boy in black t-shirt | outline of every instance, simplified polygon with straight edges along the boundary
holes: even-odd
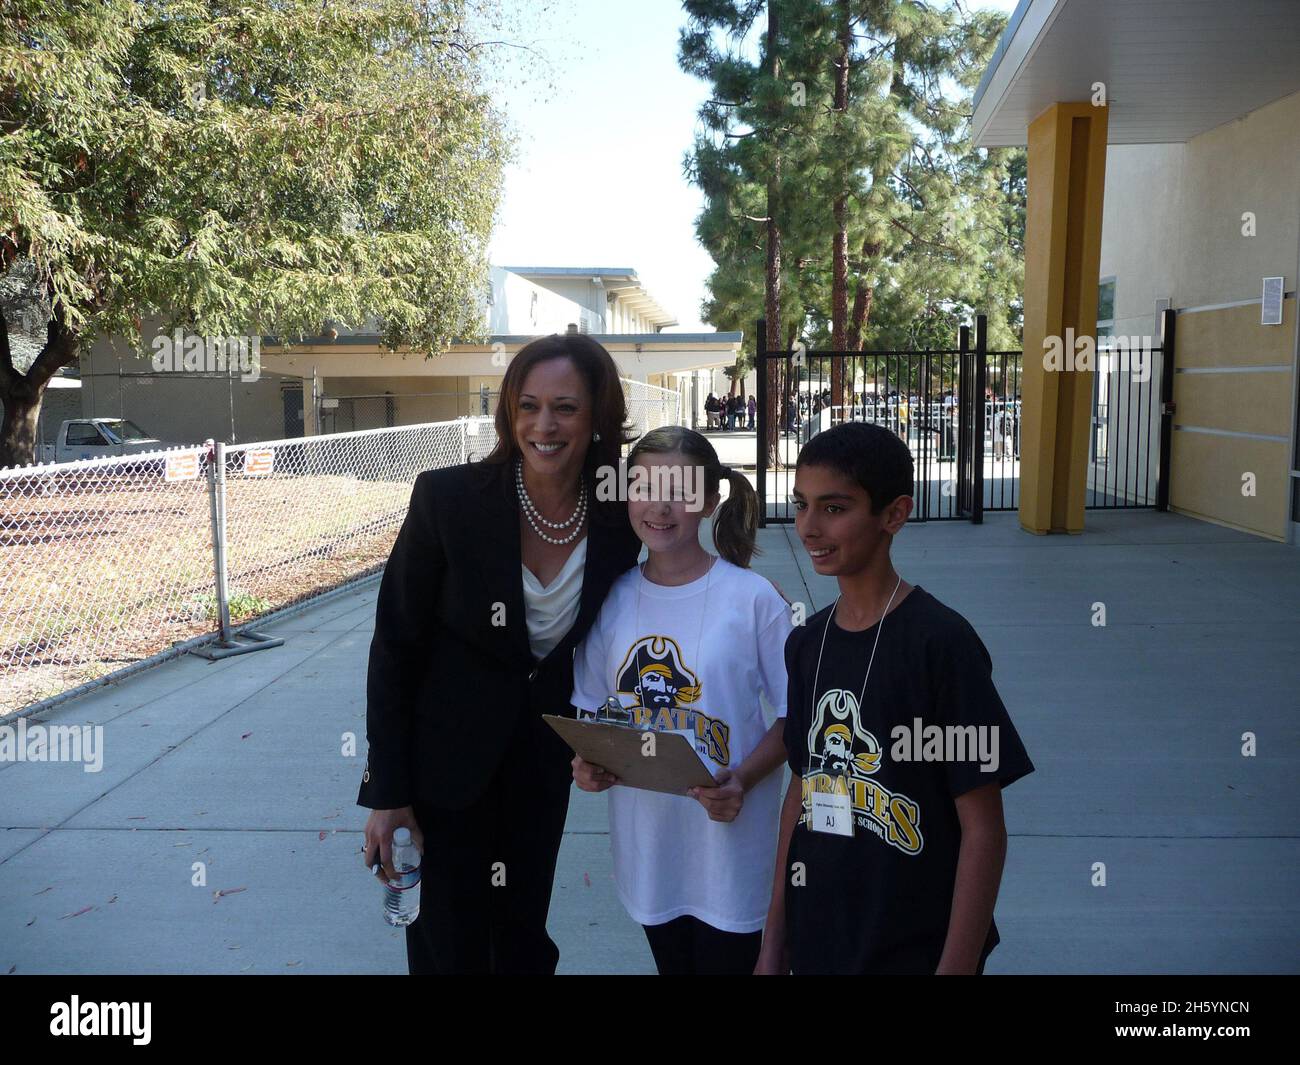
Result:
[[[847,422],[813,437],[799,454],[795,482],[796,528],[817,573],[836,576],[841,597],[792,632],[785,646],[789,691],[784,740],[793,777],[782,810],[775,880],[757,973],[982,973],[987,956],[1000,939],[992,916],[1007,847],[1000,790],[1034,769],[992,682],[989,652],[964,618],[894,572],[889,548],[912,511],[913,462],[906,444],[882,426]]]

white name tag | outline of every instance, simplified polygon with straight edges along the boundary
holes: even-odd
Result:
[[[852,813],[849,795],[813,792],[812,797],[810,828],[813,831],[851,837],[853,833]]]

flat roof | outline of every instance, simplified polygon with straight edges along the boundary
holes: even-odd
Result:
[[[741,345],[744,331],[719,331],[715,332],[594,333],[585,335],[606,346],[633,344],[654,345]],[[376,333],[341,334],[334,339],[324,336],[306,337],[299,341],[290,341],[293,346],[379,346],[381,336]],[[539,335],[501,334],[489,334],[483,342],[451,339],[449,346],[489,346],[495,342],[521,345],[537,339]],[[283,340],[272,336],[263,336],[262,343],[268,346],[282,346]]]
[[[570,267],[540,266],[534,267],[501,265],[500,268],[524,276],[571,276],[575,277],[594,276],[624,276],[637,277],[635,269],[624,267]]]
[[[1055,102],[1091,100],[1098,82],[1106,87],[1109,144],[1180,143],[1300,90],[1300,1],[1284,0],[1020,0],[975,93],[972,129],[975,144],[982,147],[1024,146],[1029,124]]]
[[[496,267],[526,278],[600,279],[604,289],[615,293],[636,312],[642,314],[654,324],[662,326],[678,325],[678,320],[657,302],[643,285],[634,269],[626,267],[598,267],[514,266],[500,265]]]

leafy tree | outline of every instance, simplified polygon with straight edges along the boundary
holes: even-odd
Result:
[[[433,354],[454,337],[481,337],[480,295],[486,282],[486,246],[511,142],[481,85],[481,48],[467,25],[489,0],[4,0],[0,37],[0,249],[0,401],[0,466],[30,462],[44,385],[97,337],[121,335],[143,348],[144,320],[201,334],[300,337],[318,332],[325,319],[356,324],[377,316],[385,344]],[[42,346],[30,366],[14,365],[8,333],[22,314],[38,319]]]

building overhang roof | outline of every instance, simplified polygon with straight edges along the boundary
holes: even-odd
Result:
[[[976,91],[972,124],[974,143],[983,148],[1026,145],[1028,125],[1055,102],[1092,100],[1097,82],[1104,85],[1108,106],[1108,144],[1180,143],[1300,90],[1300,4],[1294,0],[1021,0]]]
[[[554,267],[502,266],[500,268],[530,280],[540,280],[562,278],[599,280],[606,292],[616,293],[622,303],[634,312],[642,315],[649,321],[658,326],[664,327],[676,325],[678,321],[657,302],[647,291],[633,268],[599,267]]]
[[[638,346],[668,350],[684,348],[719,348],[738,349],[743,340],[743,331],[720,331],[716,332],[650,333],[612,333],[584,334],[607,347]],[[373,333],[340,334],[337,338],[316,336],[288,342],[289,347],[335,348],[380,347],[380,335]],[[491,334],[481,343],[455,339],[450,342],[449,349],[479,349],[491,352],[493,343],[499,343],[508,348],[521,347],[538,337],[534,335]],[[266,347],[286,346],[285,341],[275,336],[264,336],[260,342]]]

